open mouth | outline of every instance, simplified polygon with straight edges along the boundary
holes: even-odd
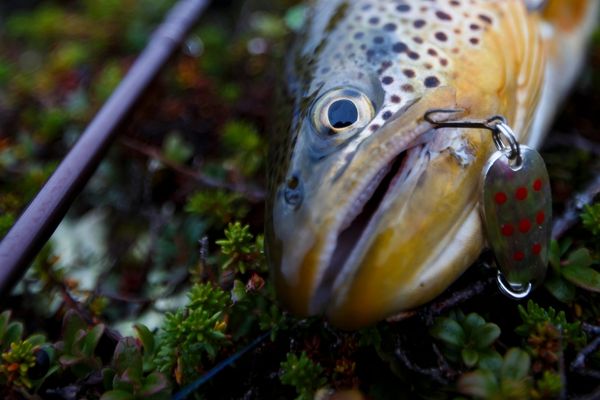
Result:
[[[371,222],[382,206],[387,196],[396,185],[398,180],[407,176],[414,161],[415,155],[420,153],[425,145],[417,145],[398,154],[380,170],[364,188],[346,215],[340,229],[335,246],[316,295],[317,302],[323,304],[328,298],[334,282],[350,256],[365,234]]]

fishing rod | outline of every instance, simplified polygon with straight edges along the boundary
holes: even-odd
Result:
[[[85,130],[77,142],[0,243],[0,297],[8,295],[14,286],[23,276],[36,256],[55,230],[76,198],[97,168],[126,118],[135,108],[152,81],[156,78],[167,62],[177,51],[191,29],[207,7],[209,0],[181,0],[174,5],[117,88]]]

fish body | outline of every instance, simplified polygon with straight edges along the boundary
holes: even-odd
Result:
[[[586,40],[595,23],[598,0],[531,2],[520,0],[326,0],[311,2],[307,26],[292,51],[286,79],[294,113],[288,130],[273,133],[270,154],[270,196],[267,206],[266,237],[267,252],[280,300],[292,311],[300,315],[324,314],[334,325],[351,329],[368,325],[397,312],[416,307],[436,297],[472,264],[485,246],[479,207],[481,173],[494,147],[490,132],[471,129],[446,128],[437,130],[424,120],[425,113],[436,108],[464,110],[456,118],[485,119],[493,115],[504,115],[522,143],[538,148],[558,105],[576,77],[583,58]]]

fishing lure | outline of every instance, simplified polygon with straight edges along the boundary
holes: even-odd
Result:
[[[526,294],[531,281],[539,280],[545,261],[547,226],[550,217],[549,202],[537,196],[550,189],[546,178],[539,172],[540,160],[526,164],[535,158],[529,150],[538,148],[560,102],[578,74],[588,38],[596,20],[598,0],[561,0],[539,1],[511,0],[324,0],[311,2],[307,25],[290,54],[286,88],[293,110],[288,129],[277,130],[271,139],[269,167],[270,196],[267,203],[266,248],[280,300],[297,315],[323,314],[335,325],[350,329],[365,326],[395,313],[421,305],[439,295],[473,263],[486,245],[494,246],[507,291]],[[525,164],[515,169],[514,163],[495,148],[498,144],[486,129],[438,124],[454,121],[484,121],[499,114],[519,145]],[[429,122],[425,115],[439,109],[463,110],[460,115],[450,114]],[[534,267],[523,273],[516,265],[521,262]],[[496,221],[484,225],[479,209],[484,204],[486,221]],[[510,183],[503,165],[515,173]]]

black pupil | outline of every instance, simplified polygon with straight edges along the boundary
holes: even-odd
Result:
[[[345,99],[341,100],[337,100],[331,104],[328,110],[328,117],[330,125],[334,128],[340,129],[341,128],[346,128],[356,123],[358,119],[358,109],[352,101]]]

